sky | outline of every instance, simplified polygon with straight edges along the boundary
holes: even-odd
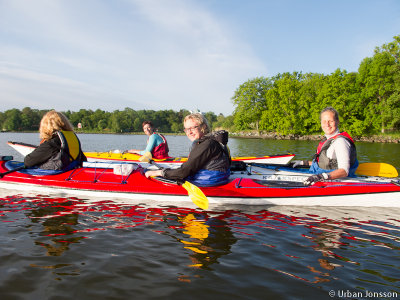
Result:
[[[235,108],[232,102],[233,93],[245,82],[256,77],[271,77],[284,72],[322,73],[331,74],[338,68],[355,73],[364,58],[373,56],[374,49],[392,41],[393,37],[400,34],[400,0],[180,0],[0,0],[0,111],[16,108],[49,109],[77,111],[84,109],[112,111],[130,108],[137,110],[197,110],[230,116]]]

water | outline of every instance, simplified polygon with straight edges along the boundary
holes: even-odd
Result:
[[[348,299],[371,298],[400,299],[399,255],[400,243],[400,209],[293,207],[265,207],[237,206],[218,211],[204,211],[177,207],[117,204],[107,199],[83,199],[32,194],[3,190],[0,194],[0,299],[269,299],[333,299]],[[261,155],[294,152],[300,160],[311,157],[317,142],[231,139],[229,145],[233,155]],[[114,149],[143,148],[146,142],[146,136],[81,134],[80,138],[85,151],[103,151]],[[399,144],[357,143],[360,162],[387,162],[399,167]],[[0,154],[18,156],[5,142],[9,140],[38,144],[38,134],[0,133]],[[172,155],[186,155],[191,143],[183,136],[167,136]]]

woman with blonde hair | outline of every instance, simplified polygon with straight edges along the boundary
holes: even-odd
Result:
[[[168,169],[149,171],[145,173],[146,177],[155,176],[162,176],[168,179],[179,181],[187,180],[196,185],[203,186],[213,186],[223,184],[229,181],[231,159],[226,145],[227,141],[227,132],[210,133],[210,129],[206,118],[201,113],[194,113],[185,117],[184,122],[184,131],[189,139],[193,142],[191,150],[187,161],[176,169]],[[224,140],[218,137],[224,135]]]
[[[66,171],[78,167],[82,166],[83,161],[86,161],[86,158],[82,151],[79,139],[74,132],[72,125],[65,115],[52,109],[42,117],[39,130],[41,141],[39,147],[25,157],[24,164],[26,168],[37,167],[41,169],[56,170],[62,170]]]

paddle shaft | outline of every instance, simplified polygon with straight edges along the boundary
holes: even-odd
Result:
[[[149,163],[152,164],[161,170],[165,169],[166,168],[156,163],[154,160],[151,159],[150,158]]]
[[[187,181],[186,180],[183,184],[177,181],[176,183],[184,188],[188,193],[189,198],[191,199],[194,204],[203,209],[208,209],[209,202],[207,198],[204,194],[198,187],[191,183]],[[161,170],[164,170],[165,168],[159,165],[152,160],[151,152],[147,152],[142,156],[143,160],[141,161],[147,161],[151,164],[152,164]]]
[[[2,178],[6,175],[17,171],[21,170],[25,168],[25,166],[22,166],[18,167],[14,169],[1,173],[0,174],[0,178]]]

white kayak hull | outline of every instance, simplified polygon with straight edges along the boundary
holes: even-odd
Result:
[[[289,198],[253,198],[208,197],[210,208],[216,207],[233,205],[272,206],[278,205],[291,206],[316,206],[339,207],[400,207],[399,196],[398,192],[384,193],[364,194],[325,196]],[[112,200],[118,203],[139,205],[142,203],[146,204],[155,203],[166,205],[196,207],[188,196],[177,195],[143,194],[137,193],[109,192],[88,190],[41,186],[37,185],[5,182],[0,182],[0,188],[32,193],[35,192],[43,194],[44,193],[51,195],[66,197],[74,196],[79,197],[101,198],[105,200]]]

